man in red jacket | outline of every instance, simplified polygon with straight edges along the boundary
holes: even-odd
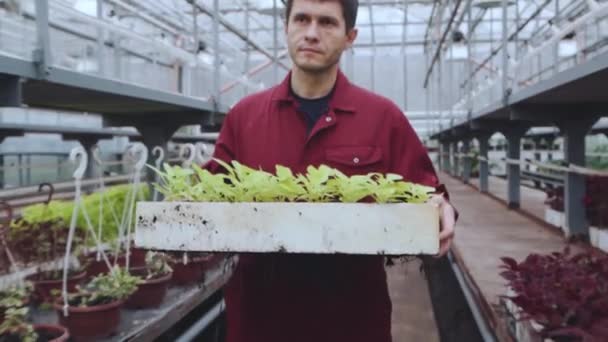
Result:
[[[303,173],[307,166],[325,164],[336,168],[349,175],[373,172],[402,174],[407,181],[441,187],[425,149],[400,109],[389,100],[351,84],[339,70],[338,63],[342,52],[353,44],[358,32],[354,27],[358,4],[356,0],[329,1],[287,0],[286,31],[288,47],[294,66],[282,83],[270,89],[247,97],[238,103],[227,115],[217,142],[214,157],[228,162],[236,160],[248,166],[274,173],[276,164],[288,166],[296,173]],[[278,254],[241,254],[233,276],[225,288],[228,342],[391,342],[391,308],[382,256]],[[453,237],[455,216],[453,208],[442,196],[436,199],[441,209],[442,231],[440,235],[440,255],[447,253]],[[213,171],[220,171],[220,166],[213,162],[206,166]]]

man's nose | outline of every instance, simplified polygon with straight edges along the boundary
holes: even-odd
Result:
[[[313,21],[307,28],[305,34],[305,39],[308,41],[318,41],[319,37],[318,27],[317,23]]]

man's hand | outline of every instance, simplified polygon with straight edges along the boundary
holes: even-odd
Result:
[[[451,204],[447,201],[443,195],[439,194],[440,195],[433,195],[428,202],[438,207],[440,212],[440,232],[439,236],[440,242],[440,250],[438,255],[436,256],[437,258],[442,257],[447,254],[451,246],[454,235],[455,228],[455,211]]]

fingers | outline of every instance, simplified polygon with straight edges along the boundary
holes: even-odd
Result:
[[[440,248],[439,253],[434,257],[439,258],[445,256],[449,250],[451,246],[453,238],[452,240],[451,236],[450,238],[448,238],[440,240]]]
[[[440,207],[445,201],[445,199],[443,195],[441,194],[432,194],[427,202],[428,203],[436,207]]]

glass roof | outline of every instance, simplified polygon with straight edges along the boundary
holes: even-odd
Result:
[[[357,83],[389,97],[405,110],[415,113],[423,122],[420,126],[429,126],[428,121],[436,122],[435,117],[442,119],[448,110],[453,117],[455,109],[463,108],[466,97],[467,81],[478,87],[500,74],[503,31],[502,0],[453,0],[449,1],[417,0],[390,1],[386,0],[360,0],[357,24],[359,34],[353,50],[345,53],[341,66],[348,76]],[[171,63],[171,58],[185,54],[196,54],[199,62],[206,64],[210,73],[215,59],[213,22],[214,4],[219,6],[220,29],[218,55],[221,61],[222,83],[232,90],[230,83],[236,81],[247,87],[244,91],[224,98],[230,106],[246,93],[271,85],[277,81],[273,60],[275,53],[278,57],[279,78],[289,69],[290,62],[285,50],[283,19],[284,3],[277,0],[104,0],[99,17],[97,0],[51,0],[52,7],[61,6],[135,34],[172,47],[166,51],[153,44],[131,43],[135,50],[160,62]],[[506,0],[507,4],[506,23],[508,39],[507,56],[513,61],[531,48],[541,45],[554,33],[589,11],[588,5],[595,0]],[[60,11],[52,18],[94,35],[95,30],[72,12]],[[575,55],[578,48],[567,40],[559,46],[559,55]],[[23,0],[23,7],[33,6],[34,0]],[[69,46],[73,41],[66,38],[63,43]]]

